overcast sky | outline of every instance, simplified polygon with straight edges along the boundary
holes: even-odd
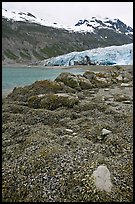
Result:
[[[42,18],[47,21],[54,23],[54,22],[59,23],[65,25],[73,26],[74,25],[81,19],[89,19],[93,16],[114,18],[118,18],[126,24],[132,27],[133,27],[133,2],[2,2],[2,8],[15,11],[29,12],[38,17]]]

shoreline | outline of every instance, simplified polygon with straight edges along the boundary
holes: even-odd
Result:
[[[127,68],[133,67],[133,65],[82,65],[66,66],[48,66],[38,65],[34,65],[22,64],[16,63],[14,64],[2,64],[2,68],[11,67],[11,68],[16,67],[14,68],[19,67],[23,67],[34,68],[38,68],[53,69],[59,69],[57,68],[64,69],[72,69],[76,68],[89,69],[94,68],[94,70],[100,68],[100,72],[102,68],[103,69],[110,69],[115,66],[122,66],[124,68],[128,67]]]
[[[2,89],[2,99],[5,99],[11,92],[12,94],[12,92],[14,88],[12,89],[11,89],[8,91],[3,91]]]
[[[102,72],[111,71],[112,69],[115,65],[114,66],[100,65],[84,65],[68,66],[47,66],[49,67],[45,66],[32,66],[24,64],[16,64],[18,63],[14,64],[2,65],[2,68],[7,68],[5,67],[12,68],[18,68],[18,69],[23,67],[26,68],[36,68],[41,69],[39,68],[50,69],[68,69],[66,70],[73,69],[83,69],[85,71]],[[118,65],[124,68],[124,70],[128,71],[133,72],[133,65]],[[8,91],[4,91],[4,93],[2,89],[2,99],[4,98],[13,91],[14,88],[9,90]]]

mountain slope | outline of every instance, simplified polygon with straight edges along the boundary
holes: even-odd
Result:
[[[30,13],[18,12],[10,12],[3,9],[2,12],[2,60],[3,64],[16,62],[21,63],[34,63],[41,60],[60,55],[69,53],[75,51],[79,51],[91,49],[99,47],[103,47],[115,45],[119,45],[128,44],[133,42],[132,28],[126,25],[119,20],[115,20],[111,21],[113,26],[111,28],[111,24],[107,24],[106,20],[102,20],[94,17],[95,24],[89,20],[79,21],[75,26],[71,27],[60,25],[56,23],[49,23],[44,20],[37,17]]]

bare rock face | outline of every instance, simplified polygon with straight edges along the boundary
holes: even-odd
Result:
[[[103,191],[103,190],[107,192],[111,192],[112,185],[110,177],[110,173],[108,169],[105,165],[101,165],[92,173],[94,174],[92,174],[95,179],[95,184],[97,188],[98,189],[102,191]]]

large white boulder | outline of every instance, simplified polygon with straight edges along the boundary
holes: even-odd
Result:
[[[111,192],[112,185],[110,175],[110,173],[108,169],[105,165],[101,165],[93,172],[92,176],[94,177],[95,183],[96,188],[102,191],[103,191],[103,190],[107,192]]]

